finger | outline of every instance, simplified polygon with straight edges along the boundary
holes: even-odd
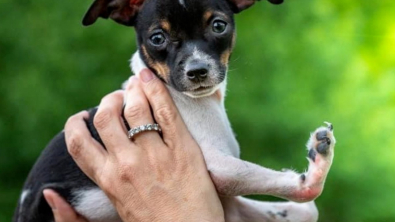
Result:
[[[54,215],[55,222],[89,222],[81,216],[77,214],[73,208],[60,196],[54,191],[49,189],[44,189],[43,194],[47,202],[51,208]]]
[[[124,112],[124,116],[128,123],[131,128],[137,127],[148,124],[153,124],[154,122],[148,101],[136,76],[130,77],[129,83],[126,89],[126,104]],[[142,148],[158,147],[164,144],[157,131],[144,131],[146,132],[141,132],[133,136],[133,140],[136,144],[141,145]]]
[[[154,76],[152,72],[145,68],[140,74],[140,78],[142,83],[142,88],[152,108],[154,115],[155,119],[162,129],[163,137],[165,143],[167,144],[171,143],[177,145],[177,143],[181,142],[179,136],[191,134],[184,134],[187,129],[167,89],[163,83],[159,79]]]
[[[109,153],[114,152],[116,153],[129,144],[129,145],[133,145],[128,138],[127,134],[122,118],[122,113],[124,97],[122,91],[117,91],[108,95],[103,98],[100,104],[97,112],[94,118],[94,124],[106,148]]]
[[[74,160],[84,173],[94,180],[94,172],[98,172],[98,170],[102,167],[106,160],[106,156],[107,154],[105,150],[91,135],[87,127],[85,120],[89,118],[88,112],[84,111],[70,117],[67,121],[65,127],[65,139],[68,151]]]

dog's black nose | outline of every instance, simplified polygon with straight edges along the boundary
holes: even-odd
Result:
[[[187,67],[186,74],[189,80],[196,82],[202,81],[206,79],[208,74],[209,66],[206,64],[205,63],[193,62],[193,63],[188,65]]]

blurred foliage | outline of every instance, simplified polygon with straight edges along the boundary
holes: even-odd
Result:
[[[288,1],[280,6],[274,6],[264,1],[237,16],[238,30],[238,42],[232,58],[228,81],[227,110],[238,139],[241,145],[243,158],[275,169],[290,167],[302,171],[307,167],[305,144],[308,138],[308,133],[327,120],[334,124],[337,138],[336,156],[323,193],[316,201],[320,211],[320,221],[335,222],[385,222],[395,221],[395,210],[393,206],[395,198],[395,136],[395,4],[393,0],[372,1],[366,0],[333,1],[327,0],[310,0]],[[62,129],[67,117],[85,108],[96,106],[104,95],[118,88],[129,75],[128,59],[136,48],[133,30],[102,19],[94,27],[86,28],[81,27],[81,19],[91,1],[42,1],[0,0],[0,105],[0,221],[10,221],[24,180],[36,158],[49,140]]]

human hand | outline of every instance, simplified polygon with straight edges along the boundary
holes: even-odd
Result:
[[[162,127],[163,140],[156,131],[143,132],[135,136],[132,140],[128,139],[126,130],[121,117],[124,98],[124,93],[120,91],[112,93],[103,98],[94,119],[95,126],[106,148],[106,150],[92,138],[83,120],[88,117],[86,111],[70,117],[65,126],[66,143],[70,153],[78,165],[108,196],[124,221],[224,221],[224,215],[222,207],[214,186],[209,176],[200,148],[187,129],[165,86],[148,70],[143,70],[139,78],[135,77],[131,78],[125,94],[126,104],[124,115],[129,125],[133,127],[155,122],[150,110],[151,106],[156,122]]]

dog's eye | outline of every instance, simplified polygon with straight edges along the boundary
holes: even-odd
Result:
[[[212,29],[215,33],[222,33],[226,30],[227,24],[227,23],[221,20],[216,20],[213,22]]]
[[[156,46],[158,46],[162,45],[165,41],[165,37],[162,33],[159,33],[152,35],[150,38],[151,43]]]

